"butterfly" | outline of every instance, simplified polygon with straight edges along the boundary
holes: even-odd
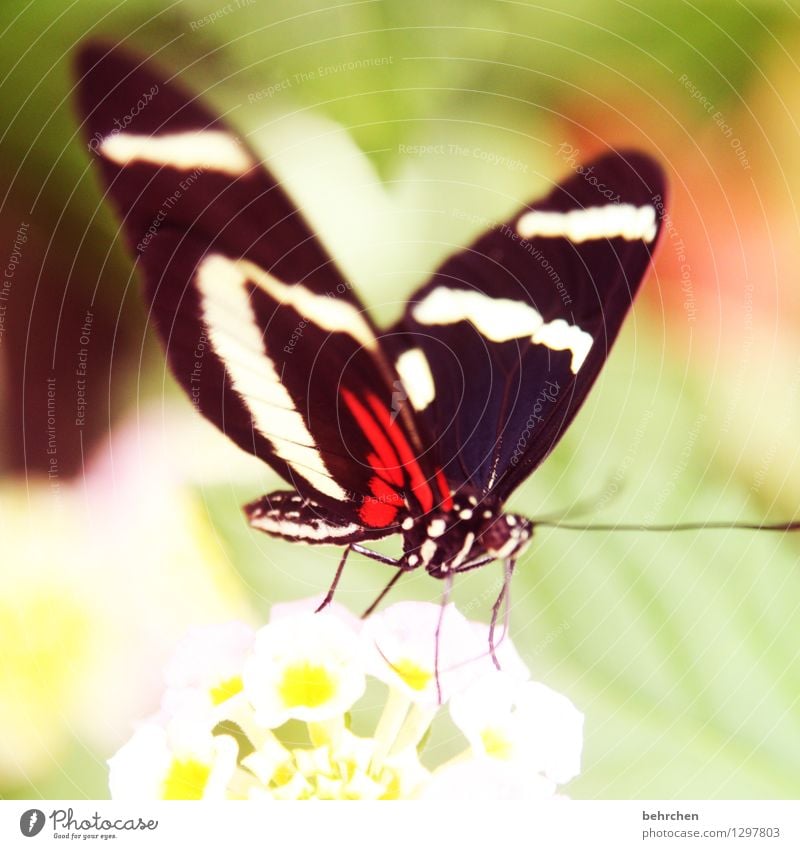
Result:
[[[283,186],[227,126],[176,84],[120,49],[91,44],[78,54],[79,106],[89,144],[143,280],[144,295],[174,375],[198,410],[241,448],[269,464],[289,485],[244,507],[252,527],[292,542],[341,546],[345,549],[326,601],[332,598],[349,551],[391,564],[397,570],[380,599],[403,573],[419,569],[444,580],[494,561],[503,561],[507,578],[532,536],[535,522],[503,509],[510,495],[552,451],[576,415],[603,366],[646,273],[665,218],[665,179],[659,164],[643,153],[610,151],[576,170],[547,193],[445,260],[410,300],[396,325],[380,331]],[[402,537],[402,554],[394,559],[370,549],[369,542],[392,535]]]

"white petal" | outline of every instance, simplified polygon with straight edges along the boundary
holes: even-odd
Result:
[[[519,683],[509,675],[496,670],[478,678],[461,692],[453,697],[449,707],[452,720],[475,748],[481,749],[481,734],[486,728],[510,725]]]
[[[294,601],[274,604],[270,610],[270,623],[277,621],[277,620],[304,613],[314,613],[318,616],[332,616],[351,628],[356,633],[360,632],[364,622],[345,607],[334,600],[317,614],[316,612],[325,597],[323,593],[319,595]]]
[[[255,637],[255,630],[243,622],[233,621],[191,629],[180,642],[165,670],[165,680],[168,687],[181,688],[186,687],[211,688],[228,679],[241,674],[244,659],[252,649]]]
[[[450,706],[451,718],[468,740],[475,753],[518,762],[560,784],[568,781],[579,773],[582,744],[583,716],[568,699],[542,684],[534,682],[519,682],[507,673],[496,672],[480,678],[452,699]]]
[[[481,658],[487,648],[480,643],[467,620],[450,603],[443,612],[439,604],[401,601],[368,619],[361,634],[366,646],[368,672],[391,686],[400,688],[410,699],[420,704],[435,705],[438,701],[437,683],[435,678],[437,631],[441,619],[438,638],[439,682],[443,702],[468,683],[474,675],[472,668],[476,658]]]
[[[545,775],[561,785],[580,774],[584,716],[567,697],[540,683],[528,682],[520,688],[517,701],[517,709],[521,720],[531,727],[531,746],[535,747],[542,762]]]
[[[161,799],[161,789],[164,779],[168,772],[172,758],[168,743],[166,729],[149,723],[139,727],[131,738],[109,761],[109,780],[111,799],[140,800]]]
[[[275,728],[292,718],[308,721],[322,721],[345,713],[364,692],[365,678],[361,644],[350,628],[332,615],[302,614],[280,618],[261,629],[257,634],[254,654],[246,663],[243,677],[246,695],[255,708],[257,721],[269,728]],[[303,686],[302,675],[308,675],[308,694],[291,689],[296,682]],[[291,701],[297,695],[301,700]]]

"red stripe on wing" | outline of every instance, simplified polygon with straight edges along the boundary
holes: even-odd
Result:
[[[395,521],[400,509],[404,504],[403,497],[388,484],[377,476],[370,479],[370,487],[374,496],[366,496],[359,510],[359,515],[365,525],[372,527],[387,527]]]
[[[378,475],[394,485],[402,487],[404,482],[401,463],[389,440],[373,417],[353,393],[342,387],[341,393],[351,413],[376,453],[367,456],[367,460]]]
[[[434,502],[433,492],[419,465],[417,460],[402,430],[391,417],[388,410],[374,394],[368,393],[367,399],[370,406],[390,438],[408,475],[411,489],[425,513],[432,509]]]
[[[452,497],[450,493],[446,478],[443,471],[440,468],[436,473],[436,481],[442,497],[442,507],[446,510],[452,510],[454,505]]]
[[[404,487],[403,471],[407,475],[410,488],[423,511],[427,513],[433,508],[435,501],[434,491],[424,473],[402,429],[392,417],[387,407],[372,393],[367,393],[367,401],[372,412],[366,408],[353,392],[343,387],[340,391],[346,405],[374,450],[365,458],[377,474],[370,481],[371,496],[366,496],[359,514],[365,523],[373,527],[386,527],[394,521],[404,500],[394,487]],[[448,511],[453,508],[453,503],[443,471],[438,470],[435,475],[436,486],[441,496],[441,506]]]

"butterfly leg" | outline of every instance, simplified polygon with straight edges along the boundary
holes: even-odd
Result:
[[[325,597],[314,612],[320,612],[332,602],[346,562],[351,550],[377,561],[388,565],[399,566],[400,560],[380,554],[357,543],[351,543],[345,547],[330,587]],[[401,568],[373,603],[361,617],[365,618],[375,609],[399,578],[403,571]]]
[[[398,581],[403,574],[405,570],[398,570],[396,573],[368,608],[362,613],[361,618],[364,619],[371,615]]]
[[[351,549],[378,562],[396,567],[398,571],[396,573],[373,602],[364,612],[361,617],[363,619],[371,615],[404,573],[413,570],[403,559],[392,558],[369,549],[357,543],[350,546]]]
[[[441,598],[439,615],[435,631],[435,641],[434,670],[437,693],[437,705],[443,704],[440,676],[440,639],[443,622],[444,613],[450,597],[453,582],[452,573],[445,578],[445,587]]]
[[[501,590],[492,608],[492,615],[489,630],[489,642],[490,654],[495,667],[500,670],[500,664],[496,654],[496,649],[499,642],[495,644],[495,633],[501,608],[505,605],[504,620],[504,628],[500,643],[508,633],[510,614],[510,584],[516,563],[516,558],[508,558],[504,563],[504,578]]]
[[[384,564],[399,567],[401,562],[399,559],[390,557],[374,551],[357,543],[349,545],[349,549]]]
[[[486,556],[471,562],[466,563],[453,570],[454,573],[461,573],[468,572],[486,565],[496,559],[494,556]]]

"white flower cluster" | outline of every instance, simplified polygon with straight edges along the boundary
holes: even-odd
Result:
[[[114,799],[377,799],[422,798],[530,799],[547,797],[580,772],[583,717],[567,698],[530,679],[529,672],[506,636],[496,650],[503,671],[497,670],[488,652],[488,627],[467,621],[452,605],[406,602],[396,604],[362,622],[336,603],[317,615],[313,611],[318,599],[274,606],[269,624],[257,631],[238,623],[203,628],[187,635],[166,672],[167,687],[160,712],[142,725],[110,761],[110,790]],[[442,765],[427,764],[421,753],[434,717],[445,708],[465,739],[464,751]],[[363,695],[370,676],[388,685],[388,696],[372,736],[358,736],[350,730],[350,714]],[[435,647],[438,627],[438,682]]]

